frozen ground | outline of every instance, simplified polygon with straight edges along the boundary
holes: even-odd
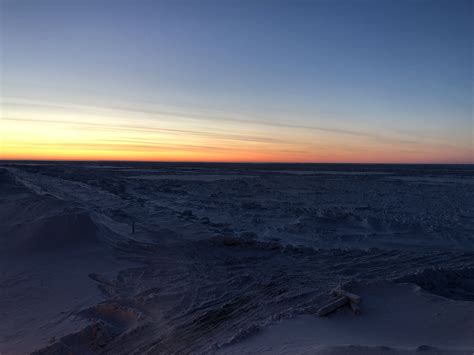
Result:
[[[38,354],[246,353],[272,353],[371,354],[386,353],[471,354],[474,347],[474,166],[288,165],[79,163],[21,163],[5,162],[0,164],[0,350],[1,354],[21,354],[34,351]],[[356,317],[343,309],[326,318],[317,318],[314,311],[328,299],[329,289],[343,283],[363,295],[362,314]]]

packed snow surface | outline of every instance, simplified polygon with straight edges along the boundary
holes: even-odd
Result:
[[[310,354],[471,354],[474,348],[474,166],[451,165],[200,164],[4,162],[0,165],[0,354],[187,354],[295,353]],[[316,314],[317,309],[330,300],[329,291],[338,284],[362,296],[361,315],[353,315],[347,306],[321,319]]]

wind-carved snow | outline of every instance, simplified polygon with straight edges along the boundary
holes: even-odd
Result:
[[[205,353],[226,351],[276,321],[302,315],[311,316],[328,298],[328,290],[339,284],[380,280],[415,283],[432,293],[470,304],[474,298],[474,290],[469,286],[474,278],[474,228],[473,169],[468,166],[299,166],[131,164],[58,164],[44,165],[5,164],[0,170],[0,252],[2,265],[0,310],[7,321],[0,324],[0,352],[16,354],[35,350],[45,354],[66,352],[126,354],[159,353]],[[28,325],[29,316],[36,320]],[[39,287],[49,277],[47,284]]]

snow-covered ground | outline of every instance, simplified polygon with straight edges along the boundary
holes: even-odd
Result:
[[[47,354],[238,353],[405,354],[421,352],[431,354],[471,354],[474,349],[474,170],[473,166],[246,164],[20,163],[4,162],[0,166],[0,354],[43,353]],[[339,284],[362,295],[361,314],[356,316],[344,308],[324,318],[316,317],[316,310],[330,299],[328,291]]]
[[[327,354],[334,352],[338,354],[370,354],[374,353],[403,354],[422,352],[426,354],[453,352],[471,354],[474,347],[473,329],[474,325],[474,303],[455,301],[429,293],[412,284],[383,281],[355,287],[350,290],[362,296],[364,312],[355,317],[347,306],[330,317],[301,316],[272,325],[257,335],[221,350],[221,354],[264,354],[283,353],[290,354],[299,353],[312,354],[316,352]]]

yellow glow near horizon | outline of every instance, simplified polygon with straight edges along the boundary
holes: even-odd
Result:
[[[141,161],[197,161],[220,162],[397,162],[472,162],[472,151],[435,145],[398,146],[391,141],[383,141],[363,135],[355,135],[333,132],[318,132],[296,127],[273,127],[251,122],[218,122],[202,118],[184,117],[178,118],[162,114],[158,117],[149,117],[132,112],[114,111],[99,112],[75,108],[71,109],[64,108],[24,107],[20,105],[3,105],[1,114],[0,159],[25,160],[118,160]]]

